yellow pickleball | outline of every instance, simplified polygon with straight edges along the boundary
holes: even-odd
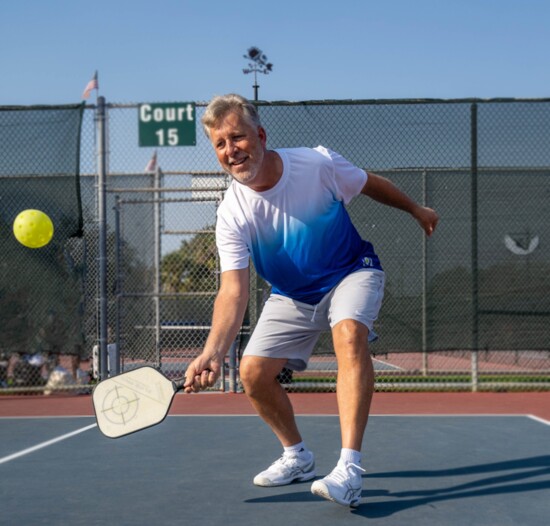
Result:
[[[48,215],[39,210],[31,209],[20,212],[13,223],[13,231],[16,238],[21,244],[29,248],[40,248],[48,244],[52,239],[54,232],[54,227],[52,222]]]

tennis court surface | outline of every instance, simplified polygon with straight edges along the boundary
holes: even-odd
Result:
[[[256,488],[251,478],[279,456],[280,448],[269,430],[253,412],[243,394],[177,395],[169,416],[161,425],[115,440],[105,438],[96,427],[90,397],[7,398],[0,401],[1,523],[6,524],[39,525],[169,525],[184,524],[231,525],[355,524],[414,525],[547,525],[550,511],[550,393],[499,394],[495,393],[377,393],[364,444],[363,465],[365,472],[361,505],[355,511],[320,499],[310,493],[310,482],[275,488]],[[292,394],[304,438],[316,454],[318,477],[331,471],[339,453],[339,430],[334,393],[309,394]]]

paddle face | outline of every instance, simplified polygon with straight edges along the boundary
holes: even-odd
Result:
[[[102,381],[93,390],[92,398],[98,426],[103,434],[111,438],[117,438],[155,425],[163,421],[169,410],[174,396],[179,387],[160,372],[152,367],[144,366]]]

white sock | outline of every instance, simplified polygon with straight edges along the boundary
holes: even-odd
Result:
[[[291,446],[285,447],[284,448],[284,453],[290,455],[295,456],[302,457],[306,456],[309,452],[304,442],[303,441],[299,443]]]
[[[341,454],[340,459],[344,461],[350,462],[359,466],[361,465],[361,453],[362,452],[351,449],[346,448],[342,448],[341,450]]]

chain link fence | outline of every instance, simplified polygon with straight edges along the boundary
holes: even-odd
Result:
[[[261,108],[263,121],[271,136],[270,147],[326,144],[355,163],[388,178],[419,202],[435,208],[442,218],[436,234],[428,241],[409,216],[359,197],[350,204],[349,211],[362,236],[374,243],[387,275],[386,295],[377,328],[382,337],[374,346],[378,389],[437,389],[442,387],[460,389],[548,388],[549,355],[549,248],[543,239],[549,217],[549,151],[546,145],[550,130],[550,107],[547,101],[376,101],[368,103],[312,104],[271,104]],[[335,367],[329,334],[322,339],[308,372],[293,380],[293,388],[332,388]]]
[[[428,240],[410,216],[362,197],[353,200],[348,209],[361,235],[373,243],[388,277],[385,298],[377,327],[381,339],[373,345],[378,390],[451,389],[548,389],[550,385],[550,250],[546,232],[550,217],[550,150],[546,147],[550,133],[550,100],[398,101],[355,101],[259,102],[259,111],[268,135],[268,148],[324,145],[346,156],[352,163],[389,178],[414,199],[436,209],[441,217],[437,233]],[[86,366],[93,375],[99,340],[100,280],[106,279],[110,374],[144,364],[154,365],[170,376],[181,376],[188,362],[200,352],[209,330],[212,305],[220,280],[214,237],[216,208],[229,181],[220,171],[208,140],[198,128],[194,146],[169,148],[138,147],[137,104],[107,105],[106,276],[102,277],[98,263],[98,164],[95,107],[85,108],[82,125],[80,169],[84,238],[77,251],[85,269],[83,299],[84,357],[91,360]],[[337,370],[329,333],[322,336],[307,370],[282,379],[289,390],[334,391]],[[237,389],[238,357],[260,313],[270,288],[253,274],[251,298],[241,336],[227,359],[225,373],[216,389]],[[151,173],[144,168],[157,151],[159,167]],[[206,104],[195,103],[197,127]]]
[[[59,373],[62,368],[75,374],[81,361],[85,356],[85,327],[83,322],[85,277],[83,255],[84,243],[79,171],[80,132],[84,105],[67,105],[44,107],[0,107],[0,234],[1,252],[0,275],[0,321],[2,328],[0,343],[0,386],[22,392],[31,386],[45,386],[52,373]],[[47,215],[54,225],[54,235],[52,240],[39,248],[31,237],[18,241],[15,235],[15,219],[26,213],[30,225],[36,224],[37,213],[31,210],[37,210]]]

